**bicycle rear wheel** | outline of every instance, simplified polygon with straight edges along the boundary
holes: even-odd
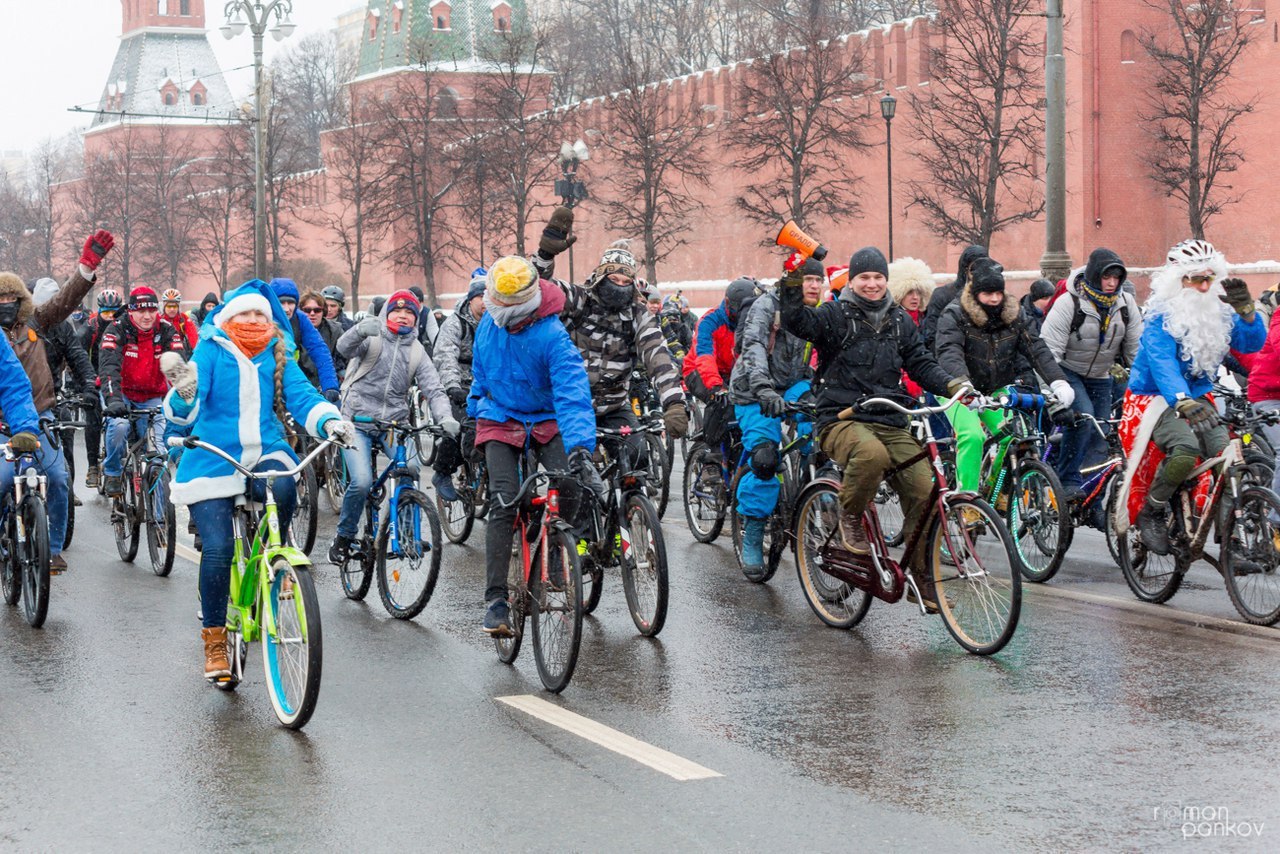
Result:
[[[1026,460],[1019,466],[1016,479],[1010,486],[1010,498],[1008,510],[1008,528],[1015,546],[1015,553],[1020,571],[1027,580],[1040,583],[1050,580],[1059,570],[1071,542],[1074,530],[1070,522],[1064,490],[1055,472],[1039,460]]]
[[[22,586],[22,573],[16,546],[16,509],[11,495],[3,498],[4,510],[4,525],[0,542],[3,553],[0,557],[0,593],[6,605],[15,606],[21,598]]]
[[[342,449],[331,444],[322,456],[324,462],[325,480],[325,490],[332,512],[341,513],[342,500],[348,484],[348,478]]]
[[[658,434],[646,434],[647,448],[649,459],[650,482],[648,492],[660,520],[664,516],[669,502],[670,490],[671,467],[664,444]]]
[[[477,508],[472,488],[472,477],[471,464],[465,461],[453,474],[451,480],[459,497],[458,501],[447,501],[437,493],[435,498],[440,522],[444,534],[452,544],[462,544],[468,539],[474,525]]]
[[[229,692],[234,691],[243,680],[244,665],[247,658],[248,645],[239,629],[228,626],[227,636],[228,658],[231,672],[229,676],[211,683],[218,689]]]
[[[812,610],[826,624],[836,628],[849,629],[861,621],[869,609],[872,598],[870,594],[827,572],[822,552],[838,535],[840,507],[837,486],[826,482],[817,482],[801,496],[796,519],[796,563],[802,590]]]
[[[306,554],[310,554],[314,549],[317,533],[318,520],[319,486],[317,476],[313,468],[308,465],[297,478],[297,502],[291,525],[294,544]]]
[[[694,539],[702,543],[711,543],[718,537],[723,527],[727,510],[723,484],[710,491],[698,485],[699,476],[705,467],[718,466],[709,448],[701,442],[695,442],[691,448],[686,463],[683,481],[683,492],[686,520]]]
[[[494,636],[494,643],[500,661],[506,664],[511,664],[516,660],[521,647],[526,619],[529,609],[529,593],[523,573],[524,558],[530,548],[517,526],[513,539],[512,554],[509,562],[508,579],[509,620],[512,630],[512,635],[508,637]]]
[[[1235,503],[1234,512],[1224,514],[1227,524],[1222,536],[1221,563],[1228,593],[1234,606],[1247,622],[1258,625],[1274,625],[1280,618],[1280,524],[1273,520],[1280,519],[1280,498],[1264,487],[1250,487],[1245,489]]]
[[[299,730],[310,720],[318,700],[322,669],[322,642],[321,619],[317,595],[309,568],[293,566],[283,559],[278,559],[271,565],[276,577],[271,581],[263,607],[262,640],[264,667],[269,696],[278,719],[287,728]]]
[[[70,464],[70,459],[68,455],[68,490],[66,527],[63,542],[63,550],[68,549],[72,543],[75,529],[76,509],[76,498],[74,486],[75,476]]]
[[[349,599],[361,602],[366,596],[372,583],[374,566],[376,556],[371,538],[367,534],[356,542],[357,549],[339,568],[344,595]]]
[[[583,613],[581,567],[573,539],[565,532],[558,530],[546,530],[546,571],[536,567],[530,578],[530,593],[533,643],[535,659],[540,678],[548,691],[559,693],[569,684],[575,668],[580,648]]]
[[[880,521],[882,533],[886,543],[890,547],[898,547],[904,544],[904,515],[897,491],[887,482],[882,482],[878,488],[874,501],[876,506],[877,517]]]
[[[621,529],[623,540],[621,575],[628,608],[636,628],[643,636],[654,637],[660,632],[665,622],[668,602],[668,565],[666,548],[657,511],[646,496],[632,493],[626,499]]]
[[[150,560],[156,576],[167,577],[173,568],[176,545],[176,514],[170,499],[170,475],[165,465],[157,463],[148,467],[144,482],[146,514],[146,535]]]
[[[46,508],[43,499],[33,493],[23,497],[19,511],[25,531],[25,539],[17,545],[17,550],[22,570],[22,593],[24,616],[31,627],[38,628],[42,626],[47,616],[50,588],[50,569],[49,534]]]
[[[137,517],[138,500],[134,484],[132,472],[126,469],[123,476],[123,494],[113,499],[112,518],[116,544],[120,558],[126,562],[133,562],[137,556],[140,540],[140,521]]]
[[[389,614],[398,619],[410,619],[418,615],[429,601],[439,576],[442,550],[440,523],[434,508],[424,493],[407,488],[398,497],[395,509],[395,523],[398,541],[393,549],[390,536],[392,519],[390,512],[383,521],[377,544],[376,561],[379,592],[383,604]]]
[[[1015,632],[1020,614],[1022,573],[1015,567],[1014,548],[1009,532],[991,506],[981,499],[954,497],[947,502],[943,517],[934,521],[927,554],[939,613],[948,631],[965,650],[978,655],[994,654],[1004,647]]]
[[[749,468],[743,465],[737,472],[728,493],[730,505],[727,511],[730,519],[731,535],[736,559],[744,577],[751,582],[761,584],[770,580],[775,574],[785,548],[786,538],[785,526],[780,519],[781,509],[776,509],[766,521],[762,544],[762,552],[764,559],[762,571],[758,574],[749,574],[746,570],[746,564],[743,559],[743,543],[745,519],[737,510],[737,499],[738,487]],[[780,493],[779,506],[783,498]]]

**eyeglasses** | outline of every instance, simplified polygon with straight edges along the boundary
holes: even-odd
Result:
[[[303,309],[304,313],[311,314],[319,314],[323,313],[324,309],[317,307],[309,307]]]
[[[1188,277],[1188,280],[1194,285],[1199,285],[1208,284],[1214,282],[1217,277],[1214,275],[1196,275]]]

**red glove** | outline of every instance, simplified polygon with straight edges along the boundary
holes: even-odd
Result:
[[[114,239],[110,232],[103,230],[99,230],[86,240],[83,249],[80,263],[90,270],[95,270],[114,245]]]
[[[784,263],[784,271],[790,273],[801,267],[807,261],[809,256],[805,255],[797,250],[791,254]]]

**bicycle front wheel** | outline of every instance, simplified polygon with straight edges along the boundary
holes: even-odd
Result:
[[[74,486],[75,476],[70,463],[70,457],[68,454],[68,484],[67,515],[63,546],[64,551],[71,546],[75,530],[76,510],[76,498]]]
[[[523,568],[525,559],[529,546],[518,526],[513,537],[512,554],[509,563],[507,583],[508,587],[509,620],[513,632],[509,637],[495,636],[494,641],[499,660],[506,664],[512,664],[518,656],[522,643],[526,617],[529,610],[529,591],[525,581]]]
[[[263,607],[262,632],[263,661],[269,696],[278,719],[285,727],[296,730],[304,726],[313,714],[319,695],[322,667],[322,632],[318,599],[309,568],[293,566],[283,559],[277,559],[272,565],[274,577],[269,586]]]
[[[113,499],[112,518],[116,544],[120,558],[126,562],[133,562],[137,555],[140,539],[140,521],[137,517],[138,500],[134,486],[133,476],[131,472],[126,470],[123,477],[123,494]]]
[[[728,494],[730,505],[727,511],[730,521],[730,530],[736,559],[745,578],[754,583],[762,584],[768,582],[775,574],[785,547],[787,535],[784,524],[780,519],[782,499],[780,495],[779,507],[766,519],[762,542],[762,553],[764,560],[760,573],[748,573],[746,564],[743,557],[743,541],[746,521],[737,508],[737,493],[742,480],[750,469],[744,465],[738,471],[733,480]]]
[[[559,530],[546,530],[546,566],[537,568],[530,578],[530,593],[533,643],[535,659],[540,678],[548,691],[559,693],[569,684],[575,668],[580,648],[583,614],[581,567],[575,544],[568,534]]]
[[[374,563],[376,559],[371,538],[366,535],[354,544],[355,551],[349,553],[348,559],[338,567],[344,595],[354,601],[362,601],[367,595],[373,580]],[[370,520],[366,518],[366,524],[370,524]]]
[[[720,469],[709,448],[701,442],[695,442],[690,451],[685,467],[683,482],[683,494],[686,519],[693,537],[700,543],[711,543],[720,535],[727,511],[723,483],[699,484],[701,472],[713,468]]]
[[[469,462],[464,462],[451,476],[452,483],[459,496],[459,501],[447,501],[436,492],[436,502],[438,515],[444,534],[452,544],[463,544],[468,538],[473,528],[477,509],[473,492],[471,466]]]
[[[1221,563],[1228,593],[1234,606],[1247,622],[1258,625],[1271,625],[1280,620],[1280,523],[1280,498],[1268,488],[1250,487],[1245,489],[1235,503],[1234,513],[1224,514],[1228,522],[1222,536]]]
[[[317,534],[319,494],[319,486],[317,476],[313,468],[308,465],[297,478],[297,503],[291,523],[293,541],[305,554],[310,554],[314,548]]]
[[[390,511],[383,521],[377,544],[377,575],[380,597],[387,612],[397,619],[411,619],[422,611],[430,599],[439,576],[442,550],[440,524],[435,509],[424,493],[407,488],[398,496],[393,519]],[[392,521],[396,527],[396,543],[391,542]]]
[[[325,480],[325,490],[332,512],[340,514],[343,497],[348,483],[348,478],[342,449],[331,444],[322,456],[324,462]]]
[[[49,601],[50,583],[50,567],[49,538],[47,514],[44,502],[38,495],[29,494],[23,498],[19,511],[25,530],[25,538],[17,547],[21,570],[22,595],[24,615],[29,625],[35,628],[41,627],[46,619]]]
[[[939,612],[948,631],[961,646],[972,654],[993,655],[1005,646],[1014,633],[1020,616],[1021,574],[1014,564],[1014,546],[1005,525],[987,502],[976,498],[953,498],[946,503],[943,518],[934,520],[927,558]]]
[[[174,561],[176,545],[176,514],[170,499],[170,474],[164,464],[154,464],[148,468],[145,480],[146,533],[149,555],[153,570],[157,576],[166,577],[171,573]]]
[[[1179,553],[1181,546],[1175,542],[1173,555],[1158,555],[1150,552],[1140,538],[1139,528],[1135,521],[1123,535],[1116,536],[1118,562],[1126,581],[1134,595],[1142,601],[1158,604],[1168,601],[1179,589],[1184,575],[1189,567],[1189,560]],[[1171,540],[1181,530],[1178,511],[1169,514]]]
[[[621,573],[627,604],[636,628],[643,636],[654,637],[660,632],[665,622],[668,600],[668,569],[667,554],[658,514],[650,500],[645,495],[633,494],[627,497],[621,529],[624,540],[622,552]]]
[[[649,486],[648,493],[656,510],[659,520],[664,516],[669,502],[671,469],[666,449],[660,437],[654,434],[647,434],[646,437],[649,460]]]
[[[7,605],[14,606],[20,601],[22,590],[22,573],[16,546],[16,511],[11,497],[5,497],[4,527],[0,544],[4,554],[0,556],[0,594]]]
[[[1009,516],[1008,525],[1014,545],[1020,571],[1027,580],[1038,583],[1049,581],[1059,570],[1071,542],[1074,530],[1070,522],[1063,488],[1055,472],[1039,460],[1027,460],[1019,466],[1016,478],[1010,486]]]
[[[871,604],[871,594],[828,572],[822,552],[838,536],[840,507],[837,487],[824,481],[810,487],[801,497],[796,519],[796,563],[802,590],[812,610],[825,624],[835,628],[850,629],[864,618]]]

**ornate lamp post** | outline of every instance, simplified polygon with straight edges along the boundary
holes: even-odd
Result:
[[[561,197],[563,205],[572,209],[578,202],[586,200],[588,196],[585,184],[577,179],[577,171],[580,165],[590,159],[590,152],[583,140],[579,139],[575,143],[564,142],[561,147],[559,156],[562,169],[562,178],[555,181],[555,193]],[[569,246],[569,280],[574,281],[573,247]]]
[[[897,99],[891,94],[887,92],[880,100],[881,113],[886,123],[887,171],[888,225],[888,257],[891,262],[894,256],[893,237],[893,195],[892,172],[892,148],[891,125],[896,112]]]
[[[1040,262],[1042,274],[1052,282],[1067,277],[1071,268],[1071,259],[1066,247],[1065,205],[1066,200],[1065,175],[1065,71],[1063,17],[1063,0],[1047,0],[1045,16],[1047,20],[1046,65],[1045,217],[1046,231],[1045,250]]]
[[[277,42],[291,36],[297,26],[291,20],[293,0],[229,0],[225,6],[225,24],[219,29],[225,38],[230,39],[241,34],[248,27],[254,39],[255,98],[256,108],[255,156],[254,257],[255,275],[259,278],[266,278],[266,197],[264,160],[266,148],[265,134],[267,121],[264,88],[263,40],[269,26],[271,34]]]

